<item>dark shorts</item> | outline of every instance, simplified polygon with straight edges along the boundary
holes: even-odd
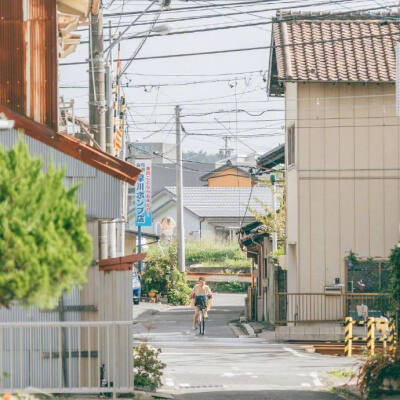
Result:
[[[195,301],[194,305],[197,307],[202,308],[206,308],[207,306],[208,300],[208,296],[206,295],[196,295],[195,297]]]

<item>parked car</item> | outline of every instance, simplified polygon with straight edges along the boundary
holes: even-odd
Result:
[[[137,273],[135,269],[133,269],[132,291],[133,293],[133,303],[135,304],[139,304],[141,297],[141,286],[140,277]]]

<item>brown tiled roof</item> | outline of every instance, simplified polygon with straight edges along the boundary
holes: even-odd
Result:
[[[367,15],[363,14],[343,14],[280,12],[277,16],[273,28],[270,81],[301,81],[326,82],[395,82],[395,48],[400,32],[399,24],[394,14]]]
[[[7,107],[0,105],[0,113],[4,114],[9,120],[15,120],[15,129],[22,129],[25,134],[72,157],[81,161],[93,167],[130,184],[134,185],[141,171],[131,164],[110,155],[102,151],[96,149],[70,136],[58,133],[43,125],[10,110]]]

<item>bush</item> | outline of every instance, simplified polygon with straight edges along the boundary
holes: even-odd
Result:
[[[186,244],[186,261],[188,265],[200,263],[206,265],[239,267],[244,266],[249,266],[250,262],[247,258],[245,253],[241,251],[241,250],[237,242],[230,243],[203,241],[200,242],[192,241]]]
[[[379,396],[383,391],[384,380],[399,379],[400,375],[400,359],[390,354],[379,353],[368,358],[360,368],[358,376],[358,383],[363,398],[365,395],[369,398]]]
[[[146,268],[142,277],[141,282],[143,292],[147,293],[153,290],[162,295],[167,296],[170,303],[176,305],[187,305],[190,301],[189,297],[191,292],[189,285],[187,284],[186,277],[177,270],[177,257],[176,246],[172,246],[164,251],[152,249],[148,254],[146,261]]]
[[[248,288],[250,285],[250,283],[244,282],[218,282],[213,285],[213,290],[217,292],[238,293],[246,293]]]
[[[161,386],[161,378],[166,365],[158,359],[162,349],[156,349],[151,347],[144,343],[143,343],[134,349],[134,386],[148,387],[153,391]]]
[[[25,144],[21,141],[15,147],[6,152],[0,145],[0,305],[8,307],[13,301],[19,301],[25,304],[49,308],[55,305],[62,293],[86,282],[86,271],[92,260],[92,242],[86,228],[86,220],[84,210],[78,203],[76,195],[78,187],[66,188],[63,181],[64,173],[51,167],[44,171],[41,159],[31,157]]]

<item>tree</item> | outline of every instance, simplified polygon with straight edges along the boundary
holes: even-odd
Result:
[[[258,199],[256,199],[262,207],[263,211],[262,213],[252,208],[249,208],[250,212],[256,219],[258,221],[262,223],[266,232],[271,233],[276,232],[278,237],[278,242],[284,242],[286,239],[286,206],[285,202],[286,200],[285,191],[283,191],[282,195],[278,196],[277,201],[279,205],[279,209],[275,212],[269,205],[262,201]]]
[[[69,291],[73,286],[84,284],[86,277],[86,270],[92,260],[92,246],[91,239],[87,232],[83,207],[78,206],[76,198],[77,186],[68,189],[64,187],[63,180],[64,173],[51,167],[43,173],[41,160],[30,156],[24,143],[20,141],[15,147],[7,151],[0,147],[0,305],[9,306],[12,301],[19,301],[27,305],[37,305],[43,307],[49,307],[55,305],[63,291]]]

